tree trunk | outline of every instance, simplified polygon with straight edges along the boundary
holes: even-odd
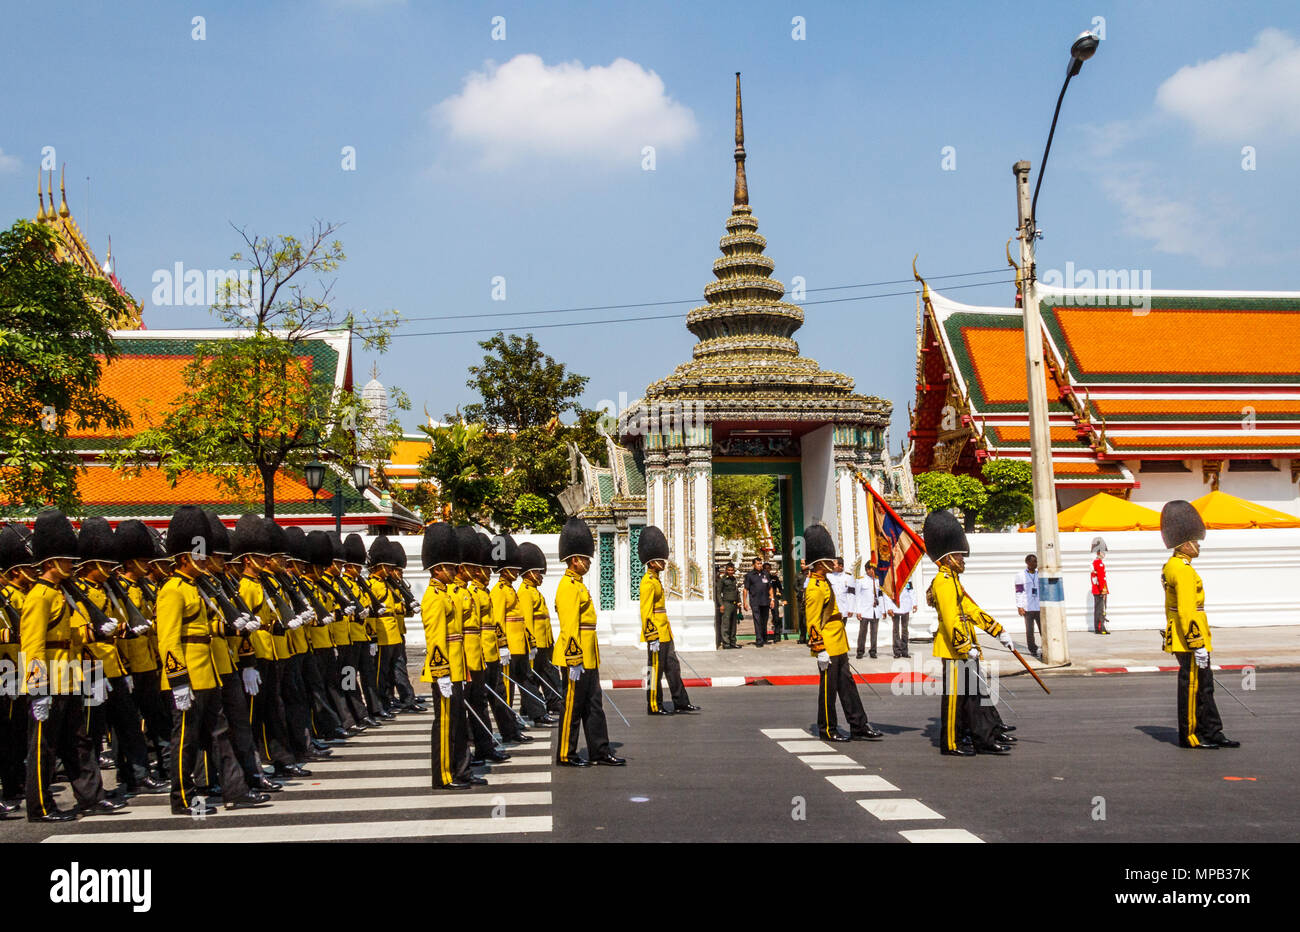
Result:
[[[975,509],[963,509],[963,518],[964,532],[971,533],[975,531],[975,528],[977,515]]]
[[[258,465],[264,486],[264,517],[273,520],[275,515],[275,476],[276,470],[274,466]]]

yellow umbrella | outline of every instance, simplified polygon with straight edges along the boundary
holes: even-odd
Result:
[[[1204,521],[1207,528],[1226,529],[1261,528],[1289,528],[1300,527],[1300,517],[1215,490],[1191,502]]]
[[[1160,529],[1160,516],[1158,512],[1103,492],[1100,492],[1060,512],[1058,516],[1058,523],[1060,531],[1111,531]],[[1032,531],[1031,527],[1022,530]]]

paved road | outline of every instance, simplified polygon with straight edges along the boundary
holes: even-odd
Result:
[[[55,828],[11,820],[0,823],[0,841],[149,841],[391,839],[730,841],[1131,841],[1288,841],[1300,836],[1300,752],[1292,726],[1300,696],[1300,674],[1264,672],[1249,693],[1231,673],[1220,677],[1258,712],[1254,718],[1225,695],[1219,698],[1228,734],[1244,742],[1238,751],[1183,751],[1173,745],[1174,681],[1170,674],[1053,679],[1051,697],[1019,678],[1004,717],[1019,726],[1020,743],[1011,757],[945,758],[933,744],[937,697],[862,693],[869,715],[888,735],[881,742],[826,745],[808,734],[816,694],[807,688],[759,687],[701,690],[692,698],[706,707],[701,715],[648,719],[640,692],[619,689],[611,695],[631,720],[630,729],[609,709],[610,735],[630,762],[626,768],[561,769],[550,766],[551,731],[487,774],[491,785],[471,792],[430,794],[428,786],[428,715],[413,715],[350,742],[264,809],[212,815],[201,823],[169,816],[165,796],[136,798],[127,812]]]

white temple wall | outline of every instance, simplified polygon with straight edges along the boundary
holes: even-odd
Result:
[[[1226,464],[1220,474],[1220,491],[1295,515],[1300,515],[1300,486],[1291,481],[1289,461],[1283,460],[1277,472],[1244,472],[1234,471]],[[1275,467],[1279,461],[1273,461]]]
[[[836,516],[836,501],[835,470],[833,453],[834,425],[826,425],[800,437],[802,453],[801,462],[804,521],[807,526],[819,519],[834,532]],[[802,534],[803,528],[797,528],[795,534]]]
[[[1179,499],[1191,501],[1210,491],[1210,485],[1203,481],[1199,459],[1187,462],[1192,471],[1185,473],[1141,473],[1138,461],[1125,462],[1138,480],[1139,485],[1130,492],[1130,501],[1159,510],[1166,502]]]

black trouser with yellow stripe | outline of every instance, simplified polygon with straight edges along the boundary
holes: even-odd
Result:
[[[91,806],[104,798],[102,781],[92,741],[86,729],[86,717],[83,697],[79,695],[57,695],[52,698],[47,720],[43,722],[33,720],[29,725],[26,776],[26,803],[29,821],[43,816],[58,809],[50,791],[56,758],[69,777],[78,806]]]
[[[238,765],[250,784],[262,776],[256,752],[256,746],[250,721],[249,698],[244,691],[240,670],[222,676],[221,692],[223,713],[227,724],[228,747],[233,751]],[[207,762],[208,782],[214,770],[213,756],[220,752],[220,746],[208,747]]]
[[[367,648],[365,644],[350,643],[338,646],[338,669],[341,693],[353,724],[359,724],[369,716],[361,691],[360,658],[360,651]]]
[[[1193,652],[1174,652],[1179,661],[1178,686],[1178,738],[1180,747],[1196,747],[1206,743],[1214,743],[1223,737],[1222,725],[1214,695],[1214,684],[1212,671],[1208,668],[1197,668]]]
[[[564,704],[564,684],[561,671],[557,669],[552,660],[552,647],[537,648],[531,663],[535,675],[551,688],[540,687],[545,691],[540,696],[545,700],[548,711],[557,714],[562,712]]]
[[[171,727],[170,698],[161,691],[161,675],[158,669],[131,673],[134,686],[133,696],[145,725],[145,737],[157,756],[159,768],[164,779],[167,775],[167,759]]]
[[[438,686],[434,683],[434,719],[432,729],[432,756],[433,786],[436,790],[454,782],[468,782],[471,776],[470,767],[469,740],[465,707],[465,684],[461,682],[452,682],[450,698],[443,696]]]
[[[666,676],[674,709],[680,709],[691,704],[682,679],[679,663],[673,641],[659,641],[658,651],[652,651],[647,644],[647,712],[654,713],[663,710],[662,677]]]
[[[258,695],[248,698],[249,719],[252,724],[255,743],[264,763],[272,764],[279,770],[294,764],[295,760],[289,748],[286,719],[280,681],[284,667],[284,661],[267,658],[257,658],[256,663],[261,679]]]
[[[494,751],[494,741],[488,725],[490,715],[485,685],[487,675],[486,670],[470,670],[469,679],[465,686],[465,706],[474,713],[467,715],[468,727],[473,739],[474,756],[481,759]]]
[[[309,710],[311,734],[316,738],[320,739],[332,737],[343,728],[340,718],[328,690],[322,655],[328,652],[332,652],[332,648],[311,648],[303,657],[303,675],[309,698]]]
[[[502,663],[498,661],[485,661],[485,682],[490,691],[486,690],[487,700],[497,724],[498,729],[503,741],[516,741],[522,733],[512,708],[507,700],[508,695],[502,673]]]
[[[986,748],[996,741],[995,727],[1002,723],[991,701],[985,706],[987,692],[981,688],[977,675],[978,669],[975,661],[943,659],[943,678],[940,721],[940,750],[954,750],[965,741],[972,741],[977,749]]]
[[[224,798],[229,801],[248,795],[248,787],[231,745],[220,687],[193,690],[191,707],[186,710],[173,709],[171,780],[171,811],[179,815],[189,814],[196,795],[194,774],[203,754],[211,752],[217,763]]]
[[[576,681],[570,679],[568,670],[573,668],[566,668],[563,672],[565,687],[565,699],[559,731],[557,746],[557,762],[577,754],[578,733],[580,723],[586,736],[589,760],[610,754],[608,735],[598,669],[582,669],[580,678]]]
[[[870,729],[870,724],[861,701],[856,685],[848,668],[848,657],[847,653],[832,656],[826,669],[820,671],[817,720],[819,736],[831,737],[837,730],[836,699],[837,695],[844,710],[845,717],[853,734]]]
[[[115,762],[119,787],[129,790],[150,777],[148,749],[142,728],[142,717],[134,699],[133,688],[128,688],[125,676],[108,678],[111,688],[102,707],[106,726],[111,729]]]
[[[281,678],[281,694],[285,711],[289,748],[299,764],[305,762],[309,745],[308,736],[311,725],[311,705],[303,671],[307,659],[305,653],[297,653],[285,660]]]
[[[543,698],[544,687],[540,685],[531,666],[526,652],[519,654],[511,654],[508,667],[510,680],[506,685],[508,692],[503,694],[513,701],[513,693],[518,691],[520,698],[520,707],[523,714],[534,721],[543,716],[547,710]]]

